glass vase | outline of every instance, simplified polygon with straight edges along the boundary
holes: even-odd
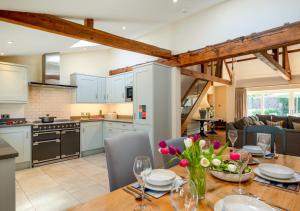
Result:
[[[200,200],[205,198],[206,190],[206,169],[199,165],[200,166],[189,166],[188,169],[189,176],[189,180],[193,180],[191,181],[195,184],[197,195],[198,195],[198,199]]]

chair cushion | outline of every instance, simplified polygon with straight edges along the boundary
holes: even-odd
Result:
[[[300,130],[300,123],[294,122],[293,121],[293,125],[294,129],[299,130]]]
[[[274,122],[283,121],[282,127],[284,128],[288,128],[288,117],[284,116],[273,116],[272,114],[272,121]]]
[[[278,122],[266,120],[267,121],[267,125],[277,127],[281,127],[282,129],[283,123],[285,121],[276,121]]]
[[[256,115],[259,119],[259,121],[261,121],[266,125],[267,124],[267,120],[271,121],[271,115],[262,115],[258,114]]]
[[[290,129],[294,129],[293,122],[298,123],[300,123],[300,117],[290,116],[288,116],[288,128]]]

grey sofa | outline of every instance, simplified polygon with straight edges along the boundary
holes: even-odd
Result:
[[[283,121],[283,128],[286,132],[286,154],[296,156],[300,156],[300,130],[294,129],[292,122],[300,123],[300,117],[289,116],[287,117],[283,116],[265,115],[258,115],[255,117],[245,117],[234,122],[226,123],[226,139],[229,143],[227,133],[229,129],[236,129],[238,132],[238,138],[235,144],[236,147],[241,148],[243,145],[244,129],[246,126],[267,124],[267,120],[276,122],[277,121]],[[275,137],[275,141],[278,153],[282,153],[282,141],[280,136]],[[247,139],[250,140],[247,144],[255,144],[255,134],[247,133]]]

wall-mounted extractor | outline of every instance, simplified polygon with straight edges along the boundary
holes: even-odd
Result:
[[[34,86],[48,86],[60,88],[77,88],[77,86],[67,85],[61,84],[60,81],[60,53],[50,53],[48,54],[44,54],[42,60],[42,82],[30,82],[29,85]]]

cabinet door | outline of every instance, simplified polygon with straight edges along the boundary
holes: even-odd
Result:
[[[28,87],[27,70],[25,67],[6,64],[1,63],[0,66],[0,102],[3,103],[26,103],[28,99]]]
[[[104,78],[98,78],[98,103],[105,103],[106,101],[106,79]]]
[[[112,79],[111,77],[107,77],[106,80],[106,88],[105,92],[106,96],[106,103],[109,103],[113,101],[113,95],[112,97],[111,87],[112,87],[111,85]]]
[[[153,123],[152,122],[153,116],[152,118],[153,110],[153,75],[152,68],[148,66],[144,66],[144,67],[137,68],[135,72],[134,73],[134,96],[133,107],[134,123],[141,124],[145,124],[149,125]]]
[[[19,154],[15,161],[18,163],[29,161],[31,160],[31,128],[29,127],[15,127],[11,128],[1,128],[0,131],[0,137],[17,150]]]
[[[111,88],[112,102],[119,103],[125,102],[125,86],[124,75],[119,75],[117,76],[111,77]]]
[[[133,84],[134,78],[133,73],[128,73],[124,75],[125,79],[125,86],[133,86]]]
[[[85,123],[82,123],[81,126],[81,151],[86,151],[96,149],[100,149],[98,148],[104,147],[102,137],[102,123],[100,122],[89,122]]]
[[[77,75],[76,85],[78,86],[77,90],[77,94],[76,99],[77,103],[97,103],[98,101],[98,79],[97,77],[81,75]]]

